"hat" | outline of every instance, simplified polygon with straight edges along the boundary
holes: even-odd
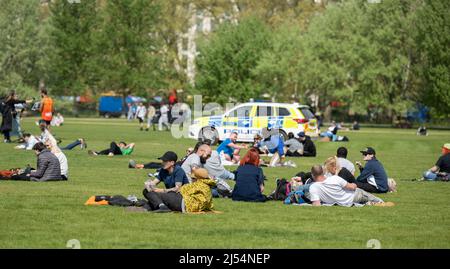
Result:
[[[172,161],[176,162],[178,157],[177,157],[176,153],[175,153],[171,151],[167,151],[164,155],[158,158],[159,160],[166,161]]]
[[[447,143],[443,145],[443,149],[444,148],[448,150],[450,150],[450,143]]]
[[[305,137],[305,133],[302,131],[298,133],[297,136],[300,137]]]
[[[192,178],[199,179],[205,179],[209,178],[208,171],[206,169],[202,168],[198,168],[194,170],[193,169],[191,176]]]
[[[374,155],[376,154],[375,150],[371,147],[368,147],[363,150],[359,152],[362,152],[360,153]]]

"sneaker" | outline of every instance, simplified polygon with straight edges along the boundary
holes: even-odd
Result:
[[[160,208],[151,212],[158,213],[164,213],[171,212],[171,211],[166,205],[162,205],[159,207]]]
[[[88,154],[92,156],[97,156],[98,155],[95,151],[90,150],[89,149]]]
[[[136,161],[132,160],[129,160],[129,164],[128,167],[131,168],[136,168]]]

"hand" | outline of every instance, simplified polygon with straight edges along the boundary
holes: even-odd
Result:
[[[362,167],[362,164],[358,161],[354,163],[360,168]]]

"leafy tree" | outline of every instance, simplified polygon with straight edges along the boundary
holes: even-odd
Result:
[[[45,20],[41,17],[39,1],[15,0],[0,0],[0,39],[0,96],[14,88],[22,97],[35,95],[40,80],[45,78],[48,41],[45,34]]]
[[[449,49],[450,39],[450,2],[443,0],[427,0],[418,10],[417,15],[415,37],[420,57],[419,61],[418,76],[422,78],[421,90],[423,102],[433,108],[440,115],[450,115],[450,53]]]
[[[63,0],[50,1],[51,21],[51,28],[50,32],[52,43],[54,49],[50,54],[50,60],[51,78],[49,83],[53,92],[62,95],[78,95],[84,93],[87,87],[91,87],[93,84],[92,80],[95,79],[95,74],[92,70],[95,63],[92,59],[95,54],[95,48],[96,28],[98,23],[97,18],[98,14],[96,1],[89,1],[71,2]]]
[[[237,101],[248,101],[249,98],[258,97],[262,90],[255,82],[255,77],[252,72],[261,56],[263,51],[270,46],[270,33],[267,27],[260,20],[253,18],[249,18],[242,21],[237,25],[230,23],[224,23],[211,37],[200,45],[200,54],[197,59],[198,74],[196,84],[196,90],[204,96],[207,101],[212,100],[222,104],[232,100]]]
[[[164,86],[164,74],[166,69],[161,60],[161,43],[158,35],[156,26],[159,20],[159,7],[155,1],[139,0],[124,0],[122,1],[107,1],[103,11],[103,22],[100,31],[100,38],[97,44],[97,55],[96,59],[100,64],[99,73],[100,81],[98,85],[101,89],[114,90],[123,94],[127,94],[131,92],[139,94],[146,94],[147,89],[157,89]]]

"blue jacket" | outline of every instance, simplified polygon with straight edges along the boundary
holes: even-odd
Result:
[[[266,146],[267,146],[268,149],[270,153],[275,154],[273,153],[278,152],[280,156],[283,156],[284,154],[284,142],[280,135],[275,134],[270,136],[270,140],[265,140],[259,143],[259,147]]]
[[[387,175],[383,166],[378,160],[374,158],[374,159],[368,161],[365,166],[361,171],[361,174],[358,176],[356,180],[362,182],[367,183],[367,179],[371,176],[375,177],[375,182],[377,186],[377,189],[381,192],[387,192],[388,190],[388,180]]]

